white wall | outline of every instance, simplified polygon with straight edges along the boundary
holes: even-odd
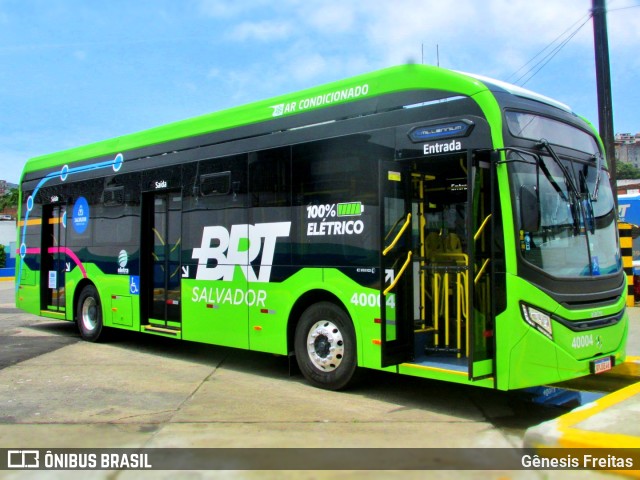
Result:
[[[16,242],[16,237],[17,233],[16,226],[16,222],[12,220],[10,221],[0,221],[0,244],[8,245],[12,242]]]

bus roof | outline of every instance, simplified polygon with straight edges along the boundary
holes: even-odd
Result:
[[[550,105],[575,115],[570,106],[551,98],[513,84],[480,75],[461,72],[459,72],[477,79],[481,81],[492,90],[496,87],[506,91],[511,94],[533,100]]]
[[[129,150],[219,131],[293,115],[392,93],[413,90],[432,90],[443,92],[439,98],[446,94],[472,96],[495,89],[497,82],[475,76],[431,66],[411,64],[393,67],[257,102],[195,117],[142,131],[50,154],[34,157],[26,163],[23,173],[49,169],[82,160],[118,154]]]

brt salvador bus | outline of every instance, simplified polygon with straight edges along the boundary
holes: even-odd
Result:
[[[601,143],[590,125],[559,102],[499,81],[427,66],[409,64],[29,160],[22,175],[16,287],[16,306],[36,315],[76,322],[83,339],[97,341],[106,327],[295,357],[308,382],[334,390],[348,385],[358,367],[506,390],[553,383],[607,369],[624,360],[628,323],[625,307],[626,285],[618,242],[614,201]]]

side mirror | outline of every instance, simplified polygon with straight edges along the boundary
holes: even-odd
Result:
[[[525,231],[534,232],[539,230],[541,225],[540,204],[539,194],[535,186],[531,185],[524,185],[520,187],[520,209],[521,229]]]

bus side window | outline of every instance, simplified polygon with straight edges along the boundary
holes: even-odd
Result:
[[[249,186],[251,194],[251,207],[291,207],[291,147],[282,147],[256,152],[249,153]]]

